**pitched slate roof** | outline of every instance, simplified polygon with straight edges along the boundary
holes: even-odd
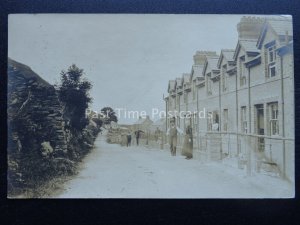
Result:
[[[206,72],[207,70],[208,65],[210,69],[213,70],[218,70],[218,63],[220,56],[206,56],[206,58],[204,66],[202,73],[202,74],[204,77]]]
[[[293,33],[292,20],[288,19],[271,19],[266,21],[268,22],[266,23],[270,24],[273,29],[276,33],[277,35],[281,35],[285,36],[287,31],[289,35],[292,35]]]
[[[190,78],[191,74],[189,73],[183,73],[183,82],[185,83],[189,83],[190,82]]]
[[[217,64],[218,64],[219,56],[215,56],[213,57],[209,57],[207,58],[207,62],[212,70],[216,70],[218,69]]]
[[[168,93],[170,90],[174,90],[175,88],[175,84],[176,84],[175,80],[169,80]]]
[[[206,58],[204,66],[202,73],[204,76],[206,72],[207,70],[208,65],[210,69],[213,70],[219,70],[218,67],[219,56],[217,55],[215,56],[206,56]]]
[[[192,69],[193,71],[193,79],[199,77],[203,77],[202,73],[203,71],[204,65],[193,65]]]
[[[222,66],[220,65],[223,58],[224,58],[228,61],[234,61],[234,54],[235,50],[233,49],[222,49],[221,52],[218,62],[218,67]]]
[[[281,18],[275,17],[277,18],[269,18],[267,19],[263,28],[258,39],[257,44],[257,48],[261,49],[263,41],[267,31],[269,28],[269,27],[281,38],[286,36],[286,32],[288,35],[290,40],[293,35],[293,33],[292,20],[288,18],[284,18],[280,17]]]
[[[237,44],[234,54],[234,59],[235,61],[237,57],[240,50],[240,48],[242,48],[244,49],[246,53],[252,52],[256,53],[260,53],[260,51],[257,46],[257,39],[240,39]]]
[[[182,80],[183,82],[182,78],[176,78],[176,85],[177,87],[181,87],[182,85]]]
[[[260,52],[257,47],[256,45],[257,41],[256,39],[243,39],[239,40],[240,45],[243,47],[246,52]]]
[[[233,60],[234,52],[236,50],[232,49],[223,49],[222,52],[225,58],[229,61],[233,61],[234,59]]]

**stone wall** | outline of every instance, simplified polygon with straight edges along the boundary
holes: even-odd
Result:
[[[35,73],[27,66],[10,59],[8,59],[8,96],[7,100],[8,126],[8,196],[12,197],[20,195],[24,195],[27,197],[40,197],[51,191],[56,184],[56,178],[60,179],[64,176],[70,175],[76,173],[77,164],[92,148],[99,131],[99,127],[90,120],[88,124],[81,130],[76,129],[70,125],[70,119],[59,99],[58,94],[54,86],[48,83]]]
[[[28,67],[9,59],[8,64],[8,124],[12,139],[8,150],[13,150],[14,148],[18,151],[24,151],[29,150],[26,148],[32,148],[32,144],[41,150],[42,144],[44,142],[49,142],[54,151],[53,152],[54,155],[62,155],[67,152],[66,134],[64,125],[64,121],[62,117],[62,108],[59,101],[54,87],[43,80]],[[32,140],[28,140],[29,136]]]

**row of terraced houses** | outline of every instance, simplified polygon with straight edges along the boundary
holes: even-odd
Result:
[[[254,17],[243,17],[237,25],[238,41],[235,49],[222,49],[219,55],[215,52],[209,51],[197,51],[194,57],[194,63],[191,68],[191,72],[182,74],[182,76],[169,81],[168,88],[168,95],[164,98],[166,105],[166,111],[173,112],[177,126],[184,130],[188,123],[192,125],[194,140],[194,157],[203,160],[222,160],[245,170],[249,175],[259,172],[275,174],[293,181],[294,177],[294,73],[292,20],[287,17],[274,17],[270,18]],[[165,128],[169,128],[170,118],[166,120]],[[184,138],[180,137],[179,146],[181,146]]]

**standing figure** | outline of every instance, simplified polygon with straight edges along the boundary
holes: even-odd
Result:
[[[185,158],[187,159],[191,159],[193,156],[193,138],[192,127],[189,125],[188,125],[185,132],[186,132],[184,140],[184,142],[182,150],[182,155],[187,157]]]
[[[139,139],[141,135],[141,133],[145,133],[141,130],[137,130],[136,132],[135,130],[136,141],[137,147],[139,144]]]
[[[157,142],[158,142],[159,134],[160,136],[160,131],[158,127],[157,127],[154,134],[155,140]]]
[[[131,146],[131,137],[132,139],[131,134],[129,131],[127,134],[127,147]]]
[[[135,144],[135,132],[132,131],[131,134],[132,139],[131,140],[131,145],[134,146]]]
[[[174,119],[170,121],[170,127],[167,132],[167,135],[169,135],[169,141],[171,154],[172,156],[176,156],[177,137],[178,132],[179,133],[183,133],[182,132],[178,127],[176,127],[175,123],[175,119]]]

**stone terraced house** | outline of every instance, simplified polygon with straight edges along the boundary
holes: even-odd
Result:
[[[256,172],[262,172],[276,174],[291,181],[294,181],[294,73],[292,20],[287,17],[243,17],[237,26],[238,35],[238,42],[235,49],[222,49],[219,55],[215,52],[207,51],[197,51],[194,57],[194,62],[190,73],[185,73],[180,77],[169,81],[168,88],[168,96],[165,97],[166,111],[179,112],[175,115],[177,126],[184,130],[188,122],[192,125],[194,140],[194,157],[203,160],[220,160],[231,163],[235,161],[238,168],[244,168],[249,175]],[[165,128],[169,128],[169,122],[167,118]],[[182,136],[178,145],[182,145]]]

